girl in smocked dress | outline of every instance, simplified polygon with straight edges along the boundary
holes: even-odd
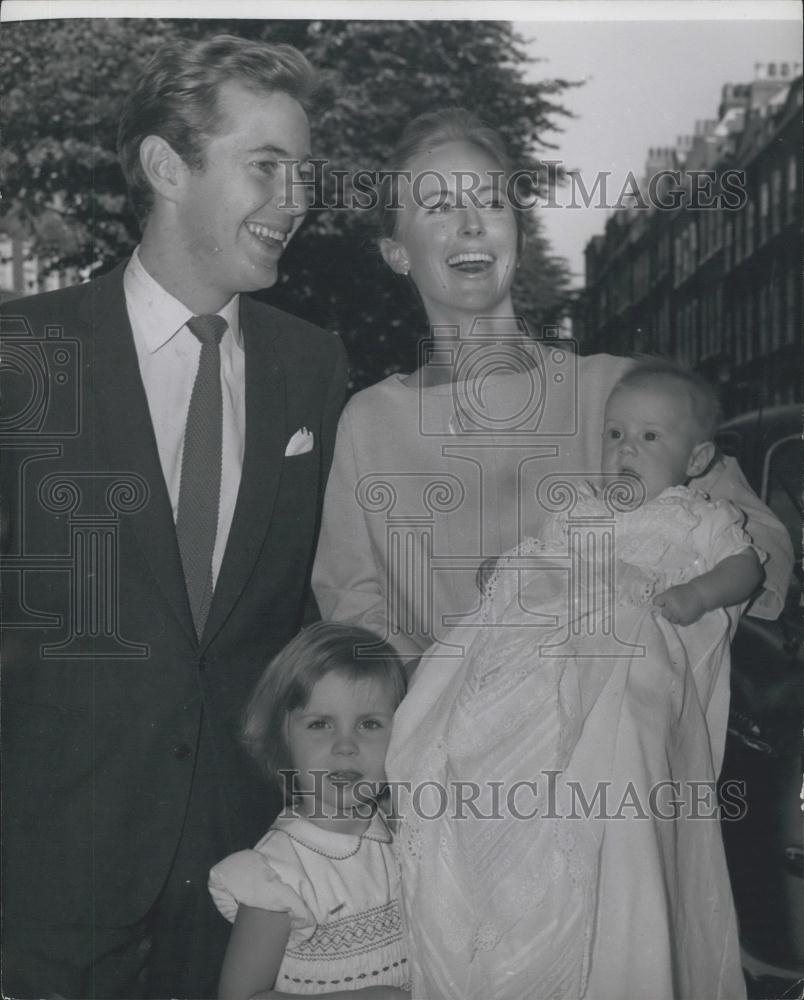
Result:
[[[210,871],[209,889],[221,913],[234,924],[220,979],[219,995],[226,1000],[306,995],[383,1000],[407,997],[408,968],[400,918],[397,871],[389,825],[377,803],[385,781],[384,762],[393,714],[405,692],[406,676],[392,650],[363,629],[322,622],[303,630],[267,667],[246,711],[245,742],[266,773],[287,792],[288,807],[254,849],[234,853]]]

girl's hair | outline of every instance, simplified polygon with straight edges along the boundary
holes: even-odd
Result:
[[[281,92],[290,95],[306,108],[314,94],[317,83],[315,72],[305,56],[293,46],[254,41],[231,35],[218,35],[192,44],[184,40],[171,41],[160,48],[145,67],[123,109],[118,131],[117,149],[132,204],[140,223],[145,220],[153,203],[152,189],[140,163],[140,147],[143,139],[152,134],[162,136],[192,170],[202,169],[207,141],[218,132],[222,124],[218,98],[220,87],[231,81],[250,90],[265,93]]]
[[[420,154],[452,142],[463,142],[475,146],[490,155],[499,165],[503,173],[502,181],[506,183],[514,168],[501,135],[471,112],[461,107],[448,107],[437,111],[423,113],[408,123],[380,174],[378,220],[381,237],[394,238],[402,209],[396,196],[397,173],[408,168],[411,161]],[[522,252],[525,236],[523,211],[513,206],[518,235],[518,250]]]
[[[641,387],[665,381],[671,381],[687,396],[690,406],[690,412],[698,432],[699,442],[713,440],[722,420],[722,411],[716,390],[699,374],[686,368],[675,361],[658,355],[637,355],[635,359],[636,363],[616,384],[613,391],[620,387]]]
[[[257,684],[246,708],[241,739],[248,752],[256,761],[265,775],[284,792],[285,788],[280,772],[293,769],[286,736],[286,718],[289,713],[306,705],[317,682],[331,672],[338,672],[353,680],[374,680],[388,687],[393,693],[396,706],[406,694],[407,678],[400,657],[391,646],[363,628],[335,622],[319,622],[304,629],[271,660]]]

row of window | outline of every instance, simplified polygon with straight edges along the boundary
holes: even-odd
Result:
[[[737,211],[725,209],[700,210],[694,217],[682,216],[675,235],[664,233],[631,263],[624,261],[620,268],[614,268],[605,276],[599,306],[606,317],[614,315],[628,304],[640,301],[659,280],[668,274],[672,263],[673,287],[678,287],[697,270],[698,265],[723,248],[725,269],[730,270],[788,224],[795,221],[800,210],[799,161],[794,153],[787,158],[786,192],[783,198],[783,167],[778,164],[750,195],[743,208]],[[610,289],[606,295],[605,284]],[[670,250],[672,237],[672,261]]]
[[[773,274],[769,282],[743,290],[725,300],[722,286],[718,285],[700,298],[695,297],[675,309],[677,344],[672,344],[670,304],[666,298],[655,312],[653,319],[656,349],[663,353],[674,352],[684,364],[693,366],[706,358],[719,353],[730,354],[737,365],[770,355],[784,346],[797,344],[800,319],[797,268],[791,264],[783,275]]]

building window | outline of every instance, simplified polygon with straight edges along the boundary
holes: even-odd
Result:
[[[772,350],[776,350],[781,346],[782,340],[782,334],[781,317],[783,309],[783,289],[782,282],[779,280],[778,273],[775,269],[771,280],[769,296],[770,296],[770,326],[771,346]]]
[[[712,213],[714,225],[714,231],[715,249],[720,250],[723,244],[724,218],[724,213],[719,210],[714,210]]]
[[[760,187],[760,201],[759,224],[759,246],[768,238],[769,193],[769,187],[767,181],[763,181]]]
[[[44,290],[47,291],[57,290],[61,287],[60,280],[60,273],[56,270],[49,270],[44,277]]]
[[[721,351],[724,343],[723,330],[723,294],[722,285],[718,285],[715,294],[715,314],[713,327],[714,327],[713,353],[717,353]]]
[[[727,353],[733,353],[735,341],[735,336],[734,313],[732,308],[729,308],[725,317],[725,322],[722,340],[722,344],[726,346]]]
[[[763,283],[760,289],[759,296],[759,304],[757,330],[758,352],[760,356],[767,354],[772,347],[769,325],[768,302],[768,289],[767,285]]]
[[[798,183],[799,168],[797,158],[794,154],[789,157],[788,164],[787,192],[786,203],[786,223],[794,222],[796,218]]]
[[[14,289],[14,263],[13,259],[14,251],[14,246],[12,238],[7,233],[0,233],[0,289],[11,291]]]
[[[754,241],[755,235],[756,203],[751,199],[747,206],[746,222],[745,226],[744,257],[750,256],[753,252],[755,245]]]
[[[733,261],[733,252],[734,222],[730,216],[725,222],[724,237],[724,269],[728,271],[732,267]]]
[[[744,356],[745,361],[751,361],[754,355],[753,347],[754,343],[754,318],[755,312],[753,298],[749,293],[745,300],[745,307],[744,311],[745,319]]]
[[[23,256],[22,270],[23,292],[27,295],[36,293],[39,289],[39,271],[38,260],[32,251],[32,245],[29,241],[25,241],[22,246]]]
[[[770,225],[771,233],[778,233],[781,223],[781,200],[782,178],[781,168],[773,170],[771,181],[771,210]]]
[[[797,269],[794,265],[788,269],[787,276],[786,315],[786,342],[791,344],[797,341],[796,307],[797,303],[796,289]]]

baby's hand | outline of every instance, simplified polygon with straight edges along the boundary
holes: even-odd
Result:
[[[475,582],[477,588],[482,594],[486,595],[488,585],[496,570],[499,557],[490,557],[483,561],[478,568],[476,573]]]
[[[702,595],[692,582],[671,587],[665,591],[654,596],[652,604],[661,608],[662,616],[670,622],[684,626],[690,625],[698,621],[708,609]]]

